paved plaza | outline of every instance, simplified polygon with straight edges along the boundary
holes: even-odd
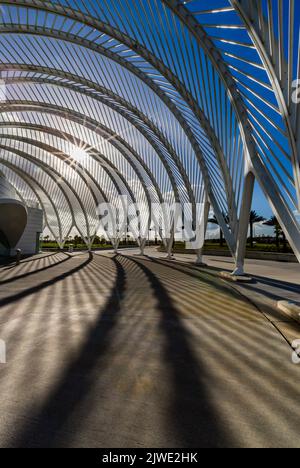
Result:
[[[235,286],[219,278],[215,268],[199,268],[190,263],[192,258],[180,256],[173,262],[166,261],[161,254],[148,250],[148,257],[139,257],[136,250],[117,255],[110,253],[81,254],[72,256],[61,253],[45,254],[22,262],[20,266],[7,265],[0,268],[0,337],[7,344],[7,365],[0,365],[0,447],[201,447],[300,447],[299,422],[300,418],[299,393],[300,367],[292,363],[292,350],[282,330],[289,328],[300,339],[300,326],[280,314],[262,311]]]

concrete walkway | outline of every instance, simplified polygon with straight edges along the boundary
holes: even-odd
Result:
[[[245,270],[255,281],[256,286],[263,292],[267,292],[275,298],[284,298],[294,300],[300,300],[300,265],[296,263],[283,263],[271,261],[259,260],[246,260]],[[205,261],[210,267],[214,267],[222,270],[233,271],[234,267],[233,259],[227,258],[227,259],[220,257],[205,257]]]
[[[7,447],[261,447],[300,447],[299,423],[300,417],[300,367],[291,363],[291,348],[274,323],[240,292],[219,278],[213,269],[199,269],[181,259],[176,262],[167,262],[156,254],[154,258],[141,258],[128,251],[124,255],[104,254],[68,256],[64,254],[47,255],[23,263],[17,268],[4,267],[0,269],[0,338],[7,343],[7,365],[0,365],[0,447]]]
[[[245,271],[252,279],[251,283],[241,283],[231,284],[232,287],[246,298],[257,307],[273,324],[289,343],[290,345],[300,337],[299,324],[289,317],[278,310],[277,305],[279,301],[292,301],[300,304],[300,265],[296,263],[288,263],[260,260],[246,260]],[[233,272],[234,268],[234,261],[230,258],[210,256],[204,256],[204,262],[209,267],[200,269],[218,277],[221,271]],[[195,255],[176,254],[176,261],[180,263],[189,264],[194,267],[195,259]],[[150,255],[158,255],[153,248],[148,250]],[[165,258],[166,254],[159,254],[161,258]]]

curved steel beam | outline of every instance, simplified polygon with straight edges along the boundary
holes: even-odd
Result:
[[[57,184],[57,180],[62,180],[67,186],[74,196],[75,193],[73,188],[68,181],[68,180],[63,177],[53,168],[44,162],[38,159],[27,154],[22,151],[15,148],[0,145],[0,149],[4,149],[10,153],[19,155],[21,157],[26,160],[28,160],[36,166],[43,170],[59,187],[63,193],[69,206],[72,216],[73,224],[68,232],[70,232],[74,226],[78,231],[81,237],[85,240],[86,236],[82,232],[76,221],[72,205],[67,194],[66,193],[61,184]],[[106,195],[101,189],[101,194],[107,204],[109,202]],[[64,243],[65,238],[64,240],[62,236],[59,242],[57,238],[56,240],[61,247]],[[17,139],[15,135],[10,136],[4,135],[3,138],[11,138],[12,140]],[[56,237],[51,228],[50,224],[48,222],[47,226],[50,230],[56,239]],[[88,223],[83,206],[80,204],[83,213],[86,219],[86,224],[87,222]],[[57,215],[59,214],[53,201],[51,201]],[[88,239],[90,239],[87,245],[91,243],[91,239],[95,237],[96,233]],[[120,195],[122,194],[120,190],[116,184],[117,191]],[[25,141],[25,138],[19,137],[20,141]],[[38,142],[34,140],[35,145]],[[60,218],[58,218],[58,219],[60,223]],[[48,196],[49,200],[51,198]],[[78,197],[74,197],[77,198],[78,202]],[[87,224],[88,228],[89,224]]]
[[[241,125],[240,130],[246,148],[248,149],[253,171],[280,222],[282,227],[290,241],[297,256],[300,260],[300,230],[297,224],[295,217],[284,200],[279,197],[279,189],[271,174],[268,173],[262,163],[257,153],[256,146],[252,134],[252,129],[249,123],[246,107],[244,102],[238,93],[236,84],[230,71],[222,56],[203,28],[188,10],[185,5],[177,0],[162,0],[185,24],[209,57],[223,82],[229,95],[232,96],[232,102],[235,109],[238,120]],[[265,55],[266,51],[259,37],[255,37],[253,25],[247,15],[241,10],[241,6],[237,0],[231,0],[231,4],[240,15],[257,50],[261,52],[264,63],[267,71],[272,71],[270,82],[274,81],[277,91],[275,91],[281,103],[281,108],[285,120],[287,113],[283,93],[277,77],[273,76],[275,71],[273,66]],[[294,165],[297,154],[297,148],[295,154],[295,145],[293,141],[291,147],[293,151]],[[295,173],[295,182],[299,181],[299,174]],[[290,139],[291,130],[292,126],[288,131]],[[291,124],[290,119],[287,125]],[[299,198],[299,188],[297,192]],[[299,162],[298,167],[300,172]]]
[[[50,153],[54,156],[57,157],[63,161],[77,173],[88,187],[94,200],[96,208],[98,206],[99,202],[93,190],[91,189],[90,182],[94,184],[101,194],[101,195],[107,204],[109,202],[105,193],[91,173],[77,161],[74,165],[70,158],[70,156],[58,149],[52,146],[34,139],[27,138],[23,136],[4,134],[0,134],[0,138],[15,140],[29,144],[29,145],[38,147]],[[114,165],[99,154],[97,157],[95,153],[89,155],[96,161],[100,163],[104,160],[118,176],[121,180],[135,204],[137,200],[125,178]],[[113,182],[120,195],[122,194],[119,187],[109,171],[101,165],[101,166]],[[59,137],[62,133],[50,128],[45,132]],[[17,123],[14,128],[18,127],[27,128],[23,124]],[[70,135],[75,140],[80,144],[84,143],[80,140]],[[149,206],[151,202],[146,190],[146,195]],[[90,180],[86,181],[86,176]],[[7,124],[11,127],[13,124]],[[80,169],[78,173],[76,169]]]
[[[184,2],[180,2],[177,0],[162,0],[167,6],[183,23],[193,35],[212,63],[227,91],[229,97],[234,106],[237,118],[243,138],[244,144],[248,149],[251,156],[254,151],[256,153],[255,144],[251,136],[252,132],[248,121],[248,117],[245,105],[238,91],[236,84],[228,67],[221,54],[202,26],[187,9]]]
[[[34,164],[39,167],[51,178],[55,185],[57,185],[61,191],[69,207],[72,218],[72,224],[77,227],[72,205],[66,192],[63,186],[56,181],[62,180],[73,193],[72,187],[69,185],[68,181],[61,177],[57,171],[45,163],[41,166],[37,164],[37,159],[32,157],[21,151],[13,148],[9,147],[2,146],[2,148],[12,154],[15,154],[21,157],[21,158],[30,160]],[[50,203],[55,205],[53,201]],[[47,195],[50,200],[49,194],[47,194]],[[53,171],[54,173],[56,175],[53,175]]]
[[[254,170],[256,174],[264,188],[268,191],[269,196],[276,191],[277,186],[271,175],[267,173],[255,151],[253,156],[250,151],[251,147],[247,145],[246,147],[250,153]],[[288,208],[285,201],[283,199],[279,201],[276,198],[274,202],[277,210],[282,212],[289,217],[290,222],[296,222],[292,214]],[[80,17],[79,20],[82,21],[82,17],[86,19],[86,15],[70,8],[62,7],[59,5],[55,5],[55,10],[61,8],[61,12],[57,14],[64,14],[66,11],[66,16],[70,16],[70,14],[74,13],[74,20],[78,20],[78,16]],[[51,2],[41,2],[37,0],[32,5],[32,1],[27,0],[26,2],[14,2],[19,4],[21,3],[34,8],[41,9],[46,3],[51,9]],[[137,45],[136,50],[139,54],[140,45]],[[208,193],[211,188],[207,181]],[[203,175],[209,178],[209,173]],[[271,188],[268,187],[269,183],[271,184]],[[211,200],[211,201],[214,206],[214,200]],[[108,24],[107,27],[111,29],[111,28]],[[211,198],[213,198],[213,194],[211,194]],[[122,35],[122,34],[119,30],[119,34]],[[2,2],[5,3],[10,3],[8,2]],[[205,163],[203,167],[205,168]],[[218,216],[218,213],[215,214]]]
[[[112,37],[126,45],[150,63],[165,76],[168,81],[175,87],[188,106],[198,118],[202,127],[205,131],[218,159],[221,164],[222,171],[227,168],[224,155],[213,129],[191,94],[190,95],[175,75],[156,57],[149,51],[135,41],[131,39],[125,34],[109,25],[79,12],[75,12],[69,8],[63,8],[59,5],[54,5],[49,2],[36,0],[34,5],[31,0],[17,1],[15,3],[21,6],[30,7],[34,9],[47,11],[67,17],[91,27]],[[90,41],[88,41],[76,36],[71,36],[61,31],[57,31],[57,38],[67,40],[83,46],[107,56],[131,71],[149,86],[163,101],[175,116],[184,130],[191,143],[202,171],[208,193],[216,215],[219,220],[230,248],[232,248],[233,240],[230,232],[227,227],[224,217],[220,210],[212,190],[210,182],[210,177],[205,158],[194,135],[192,130],[174,104],[158,86],[144,73],[118,55]],[[26,25],[20,25],[19,30],[11,26],[11,32],[30,33],[34,34],[34,30],[40,35],[49,35],[53,37],[53,31],[37,27],[29,31]],[[225,191],[230,189],[225,182]],[[7,26],[2,31],[8,32]],[[229,196],[229,200],[233,197]],[[4,3],[10,3],[6,1]]]
[[[59,189],[62,193],[65,200],[69,208],[71,215],[72,219],[72,223],[71,230],[74,225],[77,228],[72,206],[68,196],[63,186],[61,185],[57,182],[57,178],[52,174],[52,168],[50,168],[50,166],[40,168],[42,167],[38,167],[47,174],[47,175],[54,183]],[[45,192],[50,200],[51,201],[51,205],[54,205],[55,212],[59,215],[58,210],[56,210],[56,206],[54,202],[50,197],[48,192]],[[9,151],[7,148],[7,151],[13,154],[16,154],[14,150],[14,149],[9,147]],[[46,208],[45,210],[44,208],[45,214],[45,220],[47,217]],[[50,230],[51,228],[49,222],[47,226]],[[63,241],[62,240],[62,236],[61,238],[58,243]],[[21,156],[23,155],[19,154],[17,155],[23,157]],[[32,162],[36,165],[35,161]],[[29,175],[28,173],[28,177],[32,177]],[[59,222],[60,218],[59,218],[58,223],[59,225]],[[62,179],[63,180],[64,179],[60,177],[60,179]],[[26,201],[25,199],[25,203],[26,205]],[[66,183],[65,180],[64,183]]]
[[[8,34],[9,33],[17,34],[19,33],[42,36],[44,35],[76,44],[98,53],[109,58],[129,71],[136,76],[143,82],[158,96],[179,122],[186,134],[187,123],[175,105],[162,90],[159,86],[144,73],[136,67],[118,55],[113,53],[109,50],[91,41],[88,41],[71,34],[67,34],[60,31],[53,31],[49,29],[36,27],[32,28],[28,25],[21,25],[21,31],[13,25],[7,26],[0,26],[0,33]],[[87,81],[83,78],[79,76],[70,74],[64,71],[61,71],[64,79],[71,75],[76,82],[82,82],[84,85]],[[101,88],[99,85],[95,88],[95,83],[90,82],[92,89],[99,89],[101,92]],[[10,65],[14,68],[15,64],[1,64],[2,69]],[[28,65],[28,69],[35,71],[36,67],[35,65]],[[46,70],[48,67],[41,67]],[[24,66],[21,63],[19,67]],[[56,73],[60,72],[56,69]],[[196,145],[198,144],[195,139]],[[200,148],[197,149],[201,152]],[[125,103],[128,102],[124,100]]]
[[[116,167],[112,163],[112,162],[99,152],[95,150],[89,155],[95,160],[102,165],[101,166],[112,181],[119,194],[122,195],[119,187],[115,179],[107,168],[101,164],[103,162],[104,160],[106,164],[111,167],[112,171],[119,177],[129,193],[132,200],[137,204],[137,200],[132,190],[129,186],[125,178]],[[101,188],[98,183],[92,175],[84,168],[83,168],[79,162],[76,162],[76,167],[79,167],[81,172],[79,174],[86,184],[85,177],[87,173],[94,184],[105,198],[106,198]],[[140,181],[144,191],[148,204],[150,211],[151,202],[150,193],[145,183],[143,178],[138,169],[135,165],[131,164]],[[80,140],[72,135],[65,134],[65,132],[57,131],[55,136],[62,136],[69,137],[77,141],[79,145],[83,145],[85,143],[81,140]],[[70,157],[62,152],[61,153],[63,156],[66,163],[71,166],[70,161]],[[58,156],[57,151],[49,146],[49,150],[54,156]],[[97,207],[97,199],[89,187]],[[7,111],[0,106],[0,113]],[[86,118],[82,116],[84,122],[86,127]],[[58,114],[56,107],[53,113]],[[64,110],[63,115],[66,119],[66,113]],[[19,140],[26,141],[22,136]],[[8,126],[13,126],[9,121]],[[19,122],[17,122],[17,126],[21,126]],[[29,143],[33,145],[34,140]],[[4,125],[0,122],[0,127]],[[48,108],[53,110],[50,105]],[[10,102],[9,101],[5,103],[5,105]],[[97,121],[93,121],[95,125]],[[25,107],[22,107],[23,112]],[[45,108],[43,105],[43,110],[43,112]],[[160,198],[162,200],[162,194]],[[28,105],[29,102],[26,101]],[[54,133],[56,131],[53,129]],[[40,103],[39,106],[42,106]]]
[[[249,35],[258,52],[268,76],[280,109],[281,116],[288,133],[288,137],[290,148],[292,152],[293,167],[295,180],[295,184],[298,200],[298,205],[300,208],[300,153],[298,156],[297,144],[292,123],[290,117],[290,113],[286,102],[281,84],[272,61],[267,52],[265,45],[255,28],[251,19],[247,14],[241,3],[236,0],[230,0],[233,7],[234,7],[242,21],[245,25]]]
[[[115,140],[127,149],[135,158],[137,154],[133,148],[124,140],[120,136],[116,135],[112,130],[99,123],[98,122],[98,127],[103,129],[103,139],[108,134],[114,139],[109,142],[121,152],[123,156],[133,168],[135,172],[138,170],[136,165],[132,163],[131,159],[124,152],[118,145],[114,144]],[[40,79],[40,80],[28,78],[13,79],[6,80],[6,83],[31,82],[35,83],[36,82],[45,84],[46,83],[53,85],[65,87],[74,91],[78,92],[83,93],[83,90],[74,86],[69,85],[66,83],[58,83],[54,81],[45,79]],[[138,162],[142,167],[145,172],[150,179],[157,192],[159,198],[161,202],[163,202],[162,195],[161,191],[152,173],[148,167],[140,157],[138,157]],[[99,98],[91,93],[88,94],[92,97],[108,106],[122,114],[122,111],[115,106],[111,102],[104,99]],[[171,169],[169,167],[159,151],[158,155],[168,174],[169,175]],[[170,181],[174,191],[176,194],[177,188],[175,180],[172,175],[172,177]],[[127,117],[124,111],[124,117],[125,115],[128,121],[131,117]],[[145,130],[141,128],[141,132],[145,133]],[[0,64],[0,72],[3,68]],[[185,173],[186,180],[188,180],[186,175]]]
[[[47,104],[43,103],[34,103],[30,101],[8,101],[0,106],[0,113],[4,112],[34,110],[38,110],[42,112],[46,111],[46,112],[55,114],[56,115],[62,115],[65,119],[67,115],[67,117],[73,120],[78,122],[78,118],[80,114],[75,112],[68,109],[57,108]],[[81,115],[78,123],[83,123],[86,127],[99,132],[99,124],[94,120]],[[136,200],[125,179],[123,177],[123,182],[127,188],[136,204]],[[144,184],[144,187],[149,207],[149,210],[151,210],[151,201],[148,195],[147,188]],[[26,141],[25,137],[20,137],[20,141]],[[11,126],[14,124],[10,121],[7,126]],[[35,143],[35,140],[29,141],[30,145],[31,144]],[[107,158],[101,155],[102,160]],[[142,184],[143,178],[139,178]],[[53,148],[48,148],[52,150],[49,152],[53,152]],[[16,124],[17,126],[21,123],[17,122]],[[15,138],[14,134],[11,139]],[[62,134],[58,131],[58,135]],[[105,160],[110,164],[109,160]],[[7,135],[3,135],[4,138]],[[115,173],[117,170],[115,167]],[[1,128],[1,122],[0,125]]]
[[[96,154],[96,150],[88,155],[98,162],[111,180],[120,196],[124,195],[116,181],[109,170],[106,170],[105,166],[102,166],[101,162],[104,161],[121,180],[127,191],[132,201],[137,205],[138,202],[125,177],[110,161],[98,152],[98,157]],[[0,123],[0,128],[10,128],[8,127],[30,129],[64,138],[68,141],[71,137],[81,148],[84,142],[70,134],[56,130],[50,127],[41,126],[17,122],[8,122],[6,123]],[[0,138],[9,138],[13,140],[18,140],[41,148],[57,157],[62,157],[64,161],[70,166],[74,166],[70,162],[70,157],[61,151],[57,152],[55,148],[36,140],[32,140],[23,136],[0,134]],[[81,170],[83,174],[88,176],[100,192],[106,203],[109,203],[105,193],[91,173],[78,162],[75,165]],[[147,187],[143,182],[142,176],[137,174],[144,190],[147,201],[149,212],[150,214],[152,201]]]
[[[71,109],[60,107],[54,104],[46,103],[41,103],[30,101],[7,101],[0,105],[0,113],[10,112],[13,110],[14,112],[35,111],[42,112],[62,117],[62,118],[73,121],[84,126],[97,134],[103,138],[109,140],[110,144],[116,147],[136,173],[140,174],[138,167],[126,153],[123,148],[124,147],[141,166],[150,178],[150,181],[154,179],[148,167],[134,149],[124,140],[109,129],[97,121]],[[173,179],[176,200],[179,201],[179,195],[176,184],[176,181]],[[156,182],[153,186],[157,187],[160,199],[162,199],[161,191]],[[145,185],[143,177],[141,175],[141,182]],[[100,156],[106,159],[104,155]],[[112,163],[107,159],[110,165]]]
[[[187,9],[185,5],[177,0],[162,0],[185,24],[203,49],[214,65],[227,90],[228,94],[232,97],[232,101],[240,126],[241,135],[245,146],[248,150],[252,168],[250,168],[259,182],[275,213],[280,221],[281,225],[296,253],[299,260],[300,258],[300,229],[293,214],[285,201],[279,195],[279,190],[277,185],[272,176],[267,171],[263,165],[257,153],[256,145],[253,139],[251,126],[249,123],[247,111],[245,104],[238,92],[236,83],[227,65],[223,59],[221,54],[209,37],[202,26]],[[247,15],[243,21],[249,31],[253,32],[253,26]],[[264,48],[263,44],[252,35],[252,40],[262,53]],[[240,9],[237,0],[230,0],[233,7],[238,12],[244,16]],[[265,66],[268,68],[270,64],[268,64],[265,56]],[[278,90],[281,94],[281,100],[283,95],[282,90]],[[297,174],[296,183],[299,179]],[[292,142],[292,148],[295,146]],[[278,79],[276,76],[276,84]]]
[[[119,103],[121,108],[113,102],[86,90],[66,82],[58,82],[55,80],[40,78],[21,77],[15,78],[9,78],[4,81],[8,83],[30,82],[44,84],[49,84],[70,89],[73,91],[81,93],[94,99],[104,104],[120,114],[139,130],[155,150],[165,169],[169,178],[177,201],[179,201],[179,196],[176,182],[173,175],[172,170],[154,139],[148,133],[146,129],[132,118],[130,113],[135,114],[156,136],[167,150],[176,166],[182,178],[192,204],[196,204],[195,197],[187,174],[179,157],[172,146],[166,138],[152,122],[142,113],[136,108],[119,96],[107,89],[92,82],[78,77],[69,73],[66,74],[57,70],[36,66],[34,72],[40,72],[58,76],[64,79],[69,79],[78,83],[83,84],[96,91],[105,94]],[[23,70],[32,71],[32,66],[14,64],[9,66],[0,64],[0,71],[8,70]],[[153,185],[157,185],[152,173],[146,164],[145,164],[139,156],[139,163],[143,165],[143,168],[152,181]],[[137,154],[120,136],[115,136],[123,145],[127,144],[127,149]],[[109,128],[99,124],[107,133],[111,133],[111,136],[115,135]],[[128,109],[129,115],[124,109]]]
[[[0,149],[4,150],[28,160],[35,165],[43,169],[53,181],[57,184],[57,180],[62,180],[66,185],[71,192],[78,203],[81,209],[86,222],[88,237],[90,237],[89,230],[89,222],[83,205],[78,195],[67,179],[63,178],[60,173],[50,166],[44,162],[16,148],[11,147],[0,144]],[[76,219],[74,211],[68,196],[65,191],[60,184],[59,187],[63,193],[68,203],[69,207],[71,211],[73,220]],[[84,239],[85,237],[81,230],[75,221],[74,225],[76,226],[79,232]]]
[[[176,182],[172,171],[161,150],[157,144],[142,127],[135,122],[130,116],[112,103],[94,95],[93,93],[88,93],[83,90],[64,83],[50,82],[53,84],[71,89],[89,96],[105,104],[125,117],[133,125],[140,131],[154,149],[166,170],[174,192],[176,201],[179,202],[180,198]],[[118,135],[117,135],[110,129],[99,123],[96,123],[98,127],[103,129],[105,134],[109,134],[115,138],[109,142],[113,145],[120,151],[127,160],[131,166],[133,166],[132,162],[122,150],[115,143],[115,139],[130,152],[138,161],[152,181],[154,180],[153,175],[148,167],[134,149],[123,139]],[[179,158],[173,150],[171,155],[182,178],[188,194],[193,204],[196,204],[190,182]],[[0,65],[0,71],[8,67],[6,66]],[[167,148],[167,150],[171,149],[169,143]],[[42,84],[48,80],[41,80]],[[160,188],[158,193],[161,193]],[[134,169],[136,171],[135,166]],[[157,185],[155,181],[155,185]]]
[[[76,162],[76,168],[72,163],[68,155],[61,151],[58,152],[57,149],[47,144],[22,136],[13,135],[5,134],[1,135],[0,133],[0,138],[15,140],[20,141],[32,146],[35,146],[48,152],[57,157],[66,163],[70,167],[74,170],[78,168],[80,172],[76,172],[87,186],[90,192],[95,203],[95,207],[98,208],[99,201],[90,186],[90,181],[97,187],[106,203],[108,202],[107,198],[105,194],[97,182],[91,174],[78,162]],[[137,202],[132,192],[128,186],[129,193],[135,202]],[[80,204],[82,211],[85,211],[81,201],[77,195],[77,199],[80,200]],[[123,177],[124,183],[128,185]],[[64,182],[67,180],[63,177]],[[86,178],[91,179],[86,181]],[[121,194],[120,190],[118,194]]]
[[[138,129],[147,139],[156,151],[169,177],[176,199],[179,200],[179,196],[176,182],[169,166],[166,160],[162,155],[161,151],[157,150],[157,146],[154,141],[152,145],[152,140],[141,125],[135,125]],[[185,185],[192,202],[196,203],[190,182],[179,158],[165,138],[164,145],[169,152],[172,152],[172,158],[178,168],[178,170],[182,176]],[[83,93],[83,89],[64,83],[58,83],[52,80],[29,78],[11,79],[5,81],[8,83],[29,82],[46,83],[57,86],[65,87],[74,91]],[[118,145],[114,145],[114,141],[116,140],[129,151],[137,158],[137,153],[128,143],[119,136],[114,134],[111,129],[101,124],[97,125],[102,128],[105,134],[109,134],[114,137],[114,140],[110,140],[111,144],[124,154]],[[93,93],[84,93],[85,95],[89,95],[99,101],[121,114],[133,124],[132,118],[125,112],[109,100],[93,95]],[[152,173],[141,157],[138,157],[138,162],[142,167],[153,184],[156,190],[161,203],[163,203],[162,193]],[[132,161],[126,156],[127,160],[132,167]],[[158,129],[156,135],[158,137]],[[134,166],[134,170],[136,170],[136,166]],[[2,68],[0,64],[0,70]]]
[[[22,136],[3,134],[0,137],[13,140],[24,142],[32,146],[36,146],[48,152],[62,160],[67,164],[74,169],[73,165],[68,155],[61,151],[58,152],[57,149],[45,143]],[[110,165],[113,171],[121,180],[134,203],[137,204],[137,200],[132,190],[124,177],[120,172],[112,163],[99,153],[96,156],[96,151],[89,155],[96,161],[101,164],[104,160],[106,164]],[[102,189],[94,177],[78,162],[76,164],[76,168],[80,168],[78,173],[86,184],[86,175],[97,188],[106,202],[108,201]],[[107,169],[101,165],[101,166],[105,171],[112,181],[120,196],[123,195],[115,179]],[[146,186],[140,180],[143,187],[148,205],[149,215],[151,211],[151,199]],[[98,201],[90,185],[90,181],[87,184],[97,207],[98,205]],[[50,128],[48,132],[60,137],[61,132],[55,130]],[[85,142],[74,137],[77,141],[80,146]],[[8,126],[11,127],[13,124],[9,122]],[[15,125],[20,127],[20,122]],[[74,138],[70,134],[69,137]],[[25,127],[21,125],[22,128]]]

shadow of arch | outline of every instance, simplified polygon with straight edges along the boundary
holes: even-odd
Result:
[[[28,263],[31,263],[39,261],[43,259],[47,259],[56,255],[57,255],[58,252],[57,252],[46,255],[40,255],[42,256],[36,255],[32,257],[29,257],[29,259],[21,261],[20,266],[24,265]],[[15,268],[15,261],[12,257],[12,259],[7,259],[9,260],[8,263],[11,264],[13,263],[13,265],[8,267],[7,266],[0,269],[0,272],[5,271],[12,270],[10,269]],[[64,253],[66,252],[62,252],[60,253]]]
[[[89,253],[89,258],[80,265],[75,268],[47,281],[43,282],[36,286],[29,289],[24,290],[19,293],[12,296],[7,297],[0,300],[0,307],[3,307],[37,293],[44,289],[49,287],[73,275],[79,271],[85,268],[92,262],[93,258],[92,253]]]
[[[47,400],[38,410],[34,410],[34,418],[36,423],[29,427],[25,424],[18,432],[12,444],[13,447],[43,447],[52,448],[60,444],[57,433],[67,421],[76,407],[86,396],[92,385],[93,381],[91,374],[97,364],[97,372],[101,373],[102,358],[107,354],[110,344],[114,329],[117,324],[121,309],[122,299],[125,293],[126,285],[126,272],[118,260],[117,256],[109,259],[113,264],[116,271],[116,277],[109,296],[105,305],[101,310],[96,324],[93,326],[84,343],[74,359],[65,371],[61,379],[53,390],[48,396]],[[74,433],[80,426],[80,421],[78,421],[78,426],[74,428]]]
[[[35,270],[31,272],[25,273],[18,276],[15,276],[6,280],[0,281],[0,286],[6,285],[21,279],[24,279],[30,276],[47,271],[48,270],[63,264],[69,261],[71,257],[67,257],[67,258],[47,266]]]
[[[226,447],[230,445],[226,432],[221,426],[217,412],[213,406],[206,387],[204,366],[196,357],[191,345],[191,338],[169,293],[155,273],[145,265],[143,260],[130,257],[125,258],[129,261],[134,262],[147,277],[157,300],[157,308],[160,315],[159,326],[165,338],[162,357],[170,373],[173,383],[170,398],[167,426],[173,428],[185,448],[199,447],[204,448]]]
[[[203,267],[192,266],[186,263],[178,263],[174,261],[171,262],[167,260],[159,260],[152,257],[148,257],[149,261],[153,262],[155,264],[163,266],[173,271],[177,271],[191,277],[203,282],[235,298],[240,299],[241,295],[237,290],[233,288],[231,284],[223,282],[208,268],[203,269]]]

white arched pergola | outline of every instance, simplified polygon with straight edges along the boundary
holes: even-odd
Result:
[[[296,81],[300,79],[300,58],[299,45],[300,5],[293,0],[185,0],[93,0],[13,1],[0,1],[0,73],[5,86],[5,96],[0,103],[0,168],[17,190],[26,191],[39,202],[45,212],[45,222],[61,247],[73,228],[77,229],[90,247],[98,226],[97,205],[102,202],[114,204],[120,195],[126,195],[133,203],[143,203],[144,212],[139,214],[141,231],[135,234],[142,248],[152,203],[190,203],[195,216],[197,203],[204,207],[206,224],[210,206],[218,220],[236,264],[236,273],[242,274],[255,179],[260,184],[297,257],[300,262],[300,129],[299,106],[294,95]],[[81,161],[72,160],[75,147],[84,148],[88,157]],[[117,233],[113,240],[116,246],[119,241]],[[164,239],[170,246],[173,239]]]

